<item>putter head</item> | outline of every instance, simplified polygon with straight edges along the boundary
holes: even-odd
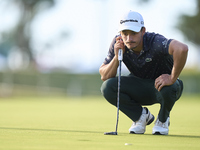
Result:
[[[118,133],[116,132],[105,132],[104,135],[118,135]]]

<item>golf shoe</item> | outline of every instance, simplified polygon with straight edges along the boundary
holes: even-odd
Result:
[[[153,128],[152,134],[157,135],[168,135],[169,129],[168,128],[170,124],[170,118],[168,117],[166,121],[163,123],[160,121],[159,120],[157,116],[157,121],[156,119],[155,124]]]
[[[144,134],[146,130],[146,125],[147,125],[151,124],[154,120],[154,117],[146,107],[145,107],[142,109],[146,111],[146,113],[142,113],[138,121],[134,122],[133,123],[129,130],[129,133],[138,134]]]

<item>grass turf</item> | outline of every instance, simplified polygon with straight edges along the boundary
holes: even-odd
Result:
[[[41,98],[37,97],[9,98],[0,98],[0,149],[5,150],[48,150],[65,149],[80,150],[87,149],[96,150],[100,149],[109,150],[127,149],[152,150],[170,150],[174,149],[177,150],[193,150],[200,149],[200,121],[199,117],[200,111],[199,107],[200,105],[199,96],[183,96],[175,105],[172,111],[170,120],[171,122],[169,134],[168,136],[151,135],[153,123],[146,128],[146,133],[142,135],[137,135],[129,134],[128,130],[132,123],[130,119],[120,112],[120,116],[118,132],[119,136],[111,135],[105,135],[102,133],[113,131],[115,130],[116,116],[116,108],[106,102],[103,97],[97,97],[67,98],[61,97]],[[149,106],[149,109],[156,117],[159,109],[159,105]]]

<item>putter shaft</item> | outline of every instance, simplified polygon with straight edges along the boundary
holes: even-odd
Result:
[[[119,69],[118,82],[118,86],[117,101],[117,118],[115,132],[105,132],[104,135],[118,135],[117,131],[118,127],[119,117],[119,108],[120,94],[120,89],[121,75],[121,64],[123,57],[123,53],[122,49],[119,49],[118,55],[119,65]]]
[[[121,76],[121,64],[123,57],[123,53],[122,49],[119,49],[118,56],[119,64],[119,68],[118,83],[118,91],[117,95],[118,93],[117,98],[117,116],[116,127],[115,132],[117,133],[119,118],[119,108],[120,94],[120,90]]]

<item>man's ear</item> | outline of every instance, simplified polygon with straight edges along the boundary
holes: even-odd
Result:
[[[142,34],[144,35],[146,31],[146,28],[144,27],[142,27]]]

